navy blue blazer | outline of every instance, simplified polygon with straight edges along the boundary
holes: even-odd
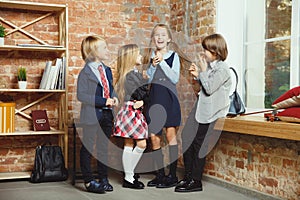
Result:
[[[84,67],[79,74],[77,84],[77,98],[81,103],[80,118],[80,122],[85,124],[92,125],[97,123],[102,117],[103,107],[106,107],[106,98],[103,97],[103,87],[98,79],[91,69],[88,62]],[[106,76],[108,80],[110,91],[110,98],[116,97],[113,88],[113,78],[111,68],[105,65],[104,65]]]

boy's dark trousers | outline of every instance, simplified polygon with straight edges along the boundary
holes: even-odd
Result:
[[[215,141],[216,138],[212,137],[217,137],[219,136],[218,132],[217,135],[213,129],[215,122],[210,123],[206,124],[201,124],[196,121],[195,117],[195,113],[196,109],[194,108],[191,112],[184,128],[181,135],[182,139],[182,145],[185,176],[188,179],[193,179],[199,181],[201,181],[206,159],[206,155],[210,152],[208,152],[212,147],[208,146],[215,143],[210,144],[209,141]],[[206,136],[212,138],[212,139],[205,138]],[[205,145],[204,143],[205,140]]]
[[[189,176],[187,177],[192,179],[201,181],[204,168],[206,157],[207,156],[205,156],[201,158],[199,156],[199,152],[203,143],[205,137],[209,126],[209,124],[198,124],[198,129],[196,133],[197,134],[192,137],[194,137],[191,143],[191,140],[187,141],[183,141],[183,149],[187,149],[186,150],[183,154],[184,163],[185,171],[185,176]]]
[[[98,124],[92,125],[86,125],[83,127],[83,131],[82,146],[80,152],[80,164],[84,182],[87,183],[95,179],[91,167],[91,159],[93,155],[95,143],[96,144],[97,156],[96,154],[97,164],[97,171],[100,179],[107,178],[108,146],[109,139],[112,133],[113,127],[113,117],[112,110],[108,109],[104,110],[103,108],[102,113],[102,117]]]

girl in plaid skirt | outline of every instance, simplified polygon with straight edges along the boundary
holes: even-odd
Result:
[[[137,66],[142,64],[142,57],[140,54],[140,50],[136,44],[129,44],[121,47],[118,52],[117,66],[117,70],[119,74],[116,84],[116,89],[119,99],[123,104],[116,117],[114,136],[116,136],[124,138],[124,146],[122,158],[123,167],[125,175],[123,182],[123,187],[135,189],[144,189],[144,184],[138,180],[134,175],[134,170],[146,148],[146,138],[148,138],[148,127],[143,113],[143,106],[148,97],[148,81],[136,68]]]

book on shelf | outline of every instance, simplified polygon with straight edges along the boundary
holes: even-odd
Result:
[[[31,113],[33,123],[33,127],[34,131],[48,131],[50,130],[50,126],[49,121],[48,119],[46,110],[32,110]]]
[[[65,57],[61,57],[63,58],[57,58],[54,65],[51,64],[54,62],[50,61],[46,61],[46,66],[42,76],[40,84],[39,89],[53,90],[54,89],[64,89],[65,87],[65,82],[64,84],[65,78],[65,72],[66,64]]]
[[[40,84],[39,89],[46,89],[46,85],[48,80],[49,75],[52,64],[52,61],[46,61],[46,64],[43,74]]]
[[[50,84],[49,89],[56,89],[56,87],[58,79],[60,69],[62,65],[62,60],[61,58],[57,58],[56,61],[55,65],[53,66],[52,67],[50,73],[50,77],[49,77],[51,81]]]
[[[58,90],[59,89],[65,89],[65,84],[66,68],[66,57],[62,57],[62,66],[61,71],[60,82]]]

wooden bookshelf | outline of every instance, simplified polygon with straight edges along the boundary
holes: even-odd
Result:
[[[24,57],[28,55],[32,55],[42,53],[51,55],[54,60],[57,58],[65,57],[66,60],[64,84],[66,88],[57,90],[57,89],[48,90],[42,89],[24,89],[4,88],[0,89],[0,95],[29,95],[27,96],[38,94],[38,99],[28,98],[28,102],[16,106],[15,111],[15,116],[17,115],[29,121],[32,120],[30,115],[26,114],[25,111],[30,111],[33,106],[38,106],[54,96],[58,102],[53,105],[57,111],[57,127],[51,127],[50,131],[34,131],[32,130],[18,131],[7,133],[0,133],[0,140],[6,137],[23,136],[27,136],[46,137],[50,135],[57,135],[59,144],[63,149],[66,167],[68,162],[68,100],[67,80],[68,76],[68,8],[67,4],[54,4],[19,1],[14,1],[0,0],[0,11],[3,12],[15,13],[14,17],[8,18],[7,15],[0,15],[0,23],[4,24],[9,28],[6,37],[18,32],[23,37],[27,37],[26,40],[30,40],[28,44],[23,41],[18,42],[18,38],[12,37],[15,41],[15,44],[12,44],[0,46],[0,58],[9,58],[13,62],[20,54]],[[57,40],[55,45],[50,44],[36,32],[30,32],[27,27],[43,23],[43,20],[49,17],[55,17],[57,20]],[[0,179],[30,178],[30,172],[5,172],[0,174]],[[19,24],[24,20],[21,14],[24,13],[38,13],[40,16],[30,21],[24,21],[24,24]],[[26,57],[26,59],[36,59],[34,56],[32,57]],[[15,18],[17,18],[18,22],[14,22]],[[27,66],[33,68],[36,66]]]

